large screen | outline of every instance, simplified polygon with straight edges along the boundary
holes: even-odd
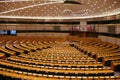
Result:
[[[10,35],[16,35],[16,30],[10,30]]]
[[[0,34],[3,35],[16,35],[16,33],[17,35],[16,30],[0,30]]]
[[[4,34],[2,35],[6,34],[7,36],[7,30],[0,30],[0,34]]]

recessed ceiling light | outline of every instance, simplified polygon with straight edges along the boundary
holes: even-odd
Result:
[[[114,3],[117,3],[115,0]]]

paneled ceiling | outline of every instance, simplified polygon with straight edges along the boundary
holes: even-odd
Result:
[[[120,14],[120,0],[68,0],[70,1],[74,1],[82,4],[74,4],[70,3],[66,4],[65,5],[64,0],[0,0],[0,18],[15,18],[32,19],[81,19],[86,18],[101,17],[113,15]]]

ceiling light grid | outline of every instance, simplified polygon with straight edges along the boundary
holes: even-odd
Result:
[[[101,16],[101,17],[103,16],[107,16],[113,14],[113,15],[118,14],[120,13],[120,0],[74,0],[79,2],[83,4],[81,5],[77,5],[71,4],[73,5],[67,5],[63,4],[63,0],[21,0],[23,1],[16,0],[12,0],[12,2],[10,2],[10,0],[5,1],[7,2],[1,2],[0,0],[0,4],[2,4],[2,6],[0,5],[1,9],[2,8],[0,12],[0,18],[1,16],[5,16],[22,17],[20,16],[25,17],[33,17],[37,19],[37,17],[40,18],[69,18],[67,17],[72,18],[80,18]]]

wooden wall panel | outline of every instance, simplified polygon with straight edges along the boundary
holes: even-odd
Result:
[[[85,19],[81,20],[80,21],[80,27],[86,27],[87,25],[87,20]]]
[[[120,34],[120,24],[117,24],[116,31],[117,34]]]
[[[116,14],[116,19],[120,19],[120,14],[118,14],[117,16]]]
[[[54,33],[46,33],[45,37],[46,36],[53,36]]]
[[[17,33],[17,36],[26,36],[26,33]]]
[[[36,24],[5,24],[7,25],[4,24],[2,25],[0,25],[0,30],[54,30],[54,25],[50,25]],[[69,31],[71,27],[71,25],[61,25],[60,28],[61,31]]]
[[[53,37],[59,37],[60,35],[60,33],[53,33]]]
[[[65,31],[69,31],[71,27],[72,26],[62,26],[61,25],[60,30]]]
[[[99,32],[99,26],[97,25],[95,25],[95,31],[98,32]]]
[[[111,43],[116,44],[116,39],[117,38],[109,37],[108,36],[107,41]]]
[[[101,39],[101,41],[107,42],[111,42],[109,43],[120,45],[120,39],[118,38],[111,37],[105,36],[99,36],[99,39]]]
[[[26,25],[25,24],[23,25],[16,25],[16,30],[26,30]]]
[[[6,25],[0,25],[0,30],[6,30],[7,26],[6,28]]]
[[[40,24],[36,25],[36,30],[44,30],[44,26],[42,25],[38,25]]]
[[[117,37],[116,44],[119,45],[120,45],[120,39],[118,38]]]
[[[116,15],[111,15],[113,16],[108,16],[107,15],[106,20],[115,20],[116,19]]]
[[[17,36],[50,36],[59,37],[68,36],[70,34],[68,33],[50,33],[52,32],[48,33],[43,32],[41,33],[17,33]]]
[[[6,30],[16,30],[16,25],[6,25]]]
[[[36,26],[34,25],[27,25],[26,28],[26,30],[36,30]]]
[[[45,26],[44,29],[47,30],[54,30],[54,27],[52,26]]]
[[[100,17],[99,16],[98,21],[101,21],[106,20],[106,17]]]
[[[107,42],[107,36],[98,36],[98,38],[102,41]]]
[[[69,33],[61,33],[61,35],[62,37],[67,36],[69,36]]]
[[[103,32],[107,33],[108,32],[108,28],[107,25],[99,25],[99,32]]]

